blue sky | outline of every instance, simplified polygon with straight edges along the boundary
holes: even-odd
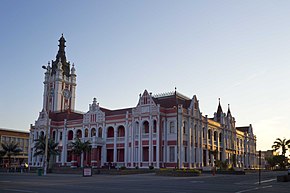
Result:
[[[290,133],[290,91],[289,87],[290,79],[290,32],[289,17],[290,1],[247,0],[239,1],[192,1],[149,0],[143,1],[110,0],[106,1],[37,1],[1,0],[0,5],[0,56],[1,60],[0,81],[0,127],[27,130],[37,118],[42,106],[43,82],[44,75],[41,66],[54,59],[58,49],[58,40],[63,32],[67,42],[67,59],[74,63],[77,71],[77,94],[76,109],[86,111],[94,96],[102,106],[113,109],[131,107],[137,105],[138,95],[146,89],[154,94],[171,91],[176,87],[179,92],[189,97],[196,95],[200,101],[200,107],[203,114],[212,117],[217,108],[219,97],[225,112],[229,103],[237,126],[244,126],[252,124],[258,139],[258,149],[270,149],[273,142],[277,137],[289,139]]]

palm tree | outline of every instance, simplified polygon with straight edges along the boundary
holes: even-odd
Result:
[[[84,152],[88,152],[91,148],[91,144],[90,141],[87,141],[83,142],[78,138],[77,138],[73,141],[75,142],[71,142],[72,150],[72,152],[76,155],[81,155],[81,167],[83,167],[83,158],[84,160],[83,154]]]
[[[1,153],[3,156],[4,158],[5,154],[8,158],[8,167],[10,167],[11,163],[11,156],[13,156],[18,155],[21,151],[22,153],[22,148],[21,150],[18,146],[18,143],[17,143],[13,141],[6,143],[1,143],[2,149]]]
[[[45,141],[46,137],[43,135],[39,135],[41,136],[37,139],[33,141],[35,141],[34,149],[35,147],[34,156],[40,156],[40,154],[43,158],[45,154]],[[53,138],[48,140],[48,144],[47,161],[47,165],[50,166],[49,163],[51,156],[59,155],[60,151],[59,153],[58,147],[58,143],[54,142]]]
[[[274,145],[272,145],[272,147],[274,150],[275,151],[276,151],[281,148],[282,150],[282,154],[284,157],[286,153],[288,149],[287,150],[287,146],[289,149],[290,144],[290,140],[288,140],[286,141],[285,137],[282,141],[280,138],[277,138],[275,142],[274,140]]]

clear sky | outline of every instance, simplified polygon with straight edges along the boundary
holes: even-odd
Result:
[[[42,108],[42,101],[44,72],[41,66],[56,58],[58,47],[58,40],[63,32],[67,41],[66,58],[75,64],[77,76],[77,93],[76,109],[85,112],[95,96],[101,106],[112,109],[132,107],[137,104],[139,94],[146,89],[154,94],[171,91],[176,87],[179,92],[189,97],[197,94],[203,114],[212,117],[217,108],[219,97],[224,111],[227,111],[227,104],[229,104],[237,126],[246,126],[251,123],[257,136],[257,149],[266,150],[270,148],[276,138],[290,138],[290,20],[290,1],[248,0],[238,1],[174,0],[143,0],[123,0],[93,1],[61,0],[40,1],[0,0],[0,7],[0,127],[29,130],[30,124],[36,120]]]

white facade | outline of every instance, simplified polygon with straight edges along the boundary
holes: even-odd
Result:
[[[69,67],[69,63],[61,59],[52,62],[53,66],[45,73],[43,107],[43,111],[39,113],[39,118],[31,128],[30,139],[30,153],[29,162],[30,166],[39,166],[43,163],[41,157],[33,157],[34,142],[41,134],[45,134],[46,125],[49,124],[49,136],[59,143],[60,155],[56,157],[55,163],[58,165],[75,167],[80,166],[80,158],[71,152],[70,142],[77,137],[85,141],[89,140],[92,144],[92,150],[84,154],[84,164],[96,167],[119,166],[148,168],[150,166],[159,167],[197,168],[208,169],[214,166],[217,160],[226,161],[235,167],[246,168],[256,168],[256,138],[251,125],[244,127],[235,127],[235,120],[232,116],[229,107],[227,113],[223,113],[220,103],[214,117],[203,116],[199,108],[199,103],[195,95],[191,99],[177,92],[173,92],[160,95],[153,95],[145,90],[143,94],[140,94],[137,106],[125,109],[111,110],[100,107],[95,98],[86,113],[77,112],[74,108],[75,102],[76,76],[74,66],[70,69],[68,77],[68,70],[63,68],[63,66]],[[60,50],[57,56],[63,59],[62,41],[65,42],[63,36],[60,40]],[[51,112],[49,120],[47,120],[47,111]]]

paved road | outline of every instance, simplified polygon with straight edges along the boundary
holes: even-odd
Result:
[[[93,192],[112,193],[196,193],[194,192],[201,193],[252,193],[250,192],[259,193],[277,192],[281,193],[290,193],[290,182],[276,182],[276,176],[287,173],[285,172],[262,172],[262,178],[261,185],[258,184],[258,174],[254,173],[243,175],[217,175],[213,176],[209,174],[204,174],[198,177],[170,177],[156,176],[153,174],[127,175],[109,176],[111,175],[95,175],[91,177],[83,177],[78,175],[49,174],[46,176],[38,176],[35,174],[0,173],[0,193],[57,193],[89,193]]]

